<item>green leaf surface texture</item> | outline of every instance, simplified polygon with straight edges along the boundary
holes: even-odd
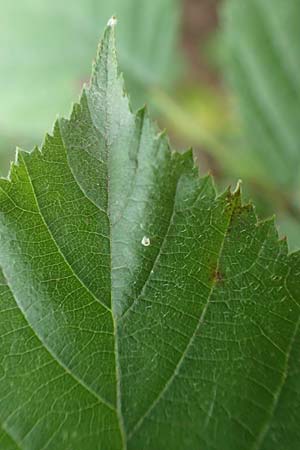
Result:
[[[90,85],[84,88],[79,103],[74,105],[70,120],[57,119],[52,136],[47,135],[43,146],[29,153],[19,150],[8,179],[0,179],[0,400],[0,449],[9,450],[272,450],[296,450],[300,439],[299,422],[299,326],[300,258],[298,253],[288,255],[286,241],[279,241],[273,220],[258,222],[252,205],[242,205],[239,189],[217,195],[211,177],[200,178],[190,150],[183,154],[170,151],[167,134],[159,132],[144,108],[135,114],[130,110],[116,58],[113,20],[105,31],[94,66]]]
[[[228,63],[224,67],[237,98],[237,102],[247,131],[247,145],[249,153],[253,155],[254,160],[260,164],[265,176],[269,183],[291,190],[300,188],[300,150],[299,146],[300,138],[299,115],[300,89],[300,81],[298,64],[300,52],[300,30],[299,23],[300,5],[299,0],[227,0],[224,4],[223,16],[224,22],[223,43],[226,42],[229,53]]]

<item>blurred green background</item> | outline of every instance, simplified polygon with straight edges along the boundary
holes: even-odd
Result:
[[[193,146],[202,173],[209,171],[216,177],[219,190],[242,177],[245,200],[254,200],[259,217],[263,218],[275,213],[281,236],[287,235],[291,251],[300,248],[300,68],[300,0],[76,0],[15,0],[11,2],[0,0],[0,175],[6,175],[17,145],[29,150],[35,144],[41,144],[46,131],[50,132],[56,116],[69,114],[72,102],[76,100],[84,82],[88,81],[91,65],[99,38],[109,17],[115,14],[118,18],[117,36],[119,59],[134,110],[147,103],[161,127],[167,127],[173,148],[182,149]]]

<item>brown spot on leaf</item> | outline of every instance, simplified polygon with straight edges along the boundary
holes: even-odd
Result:
[[[223,281],[223,276],[221,272],[219,270],[215,270],[213,273],[213,281],[214,279],[215,283],[219,283]]]

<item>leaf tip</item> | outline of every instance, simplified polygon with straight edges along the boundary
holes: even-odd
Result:
[[[108,20],[107,25],[107,27],[113,28],[117,25],[118,21],[116,17],[117,16],[113,16]]]

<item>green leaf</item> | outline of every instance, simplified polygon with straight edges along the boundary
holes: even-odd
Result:
[[[53,0],[16,0],[12,2],[0,0],[1,15],[0,38],[0,57],[1,61],[0,82],[0,133],[13,139],[15,145],[18,139],[27,144],[28,138],[38,143],[42,138],[45,131],[54,120],[58,112],[62,114],[68,113],[70,102],[79,94],[83,82],[88,79],[87,68],[94,55],[100,32],[111,15],[116,13],[120,21],[119,32],[119,43],[121,66],[131,87],[131,94],[135,105],[141,106],[147,98],[148,92],[154,85],[166,89],[178,75],[175,65],[179,67],[177,45],[179,34],[180,5],[178,0],[87,0],[67,1]],[[172,80],[169,69],[172,65]]]
[[[277,450],[286,450],[287,438],[291,443],[289,450],[296,450],[299,440],[298,409],[290,410],[288,406],[291,388],[296,405],[300,390],[295,373],[299,362],[295,340],[299,327],[299,292],[300,254],[288,256],[286,242],[280,241],[272,221],[258,222],[251,204],[242,206],[239,189],[217,196],[210,177],[201,179],[193,165],[192,153],[179,154],[170,151],[166,135],[158,132],[144,109],[135,114],[130,111],[116,61],[113,27],[107,27],[94,68],[90,86],[84,89],[79,104],[75,104],[70,120],[57,120],[52,136],[47,136],[43,147],[30,153],[19,151],[8,180],[0,180],[0,264],[3,270],[0,280],[0,419],[4,438],[13,440],[16,448],[24,450],[188,450],[192,449],[267,450],[275,440]]]
[[[224,4],[224,17],[225,29],[223,35],[223,41],[227,42],[228,56],[225,66],[231,85],[237,96],[239,108],[245,124],[248,153],[252,155],[253,161],[260,164],[264,177],[270,184],[291,191],[300,187],[300,153],[299,149],[300,135],[299,119],[300,81],[298,66],[300,51],[299,0],[227,0]]]
[[[18,450],[18,446],[16,446],[16,444],[4,431],[0,429],[0,442],[1,448],[5,449],[6,450]]]

